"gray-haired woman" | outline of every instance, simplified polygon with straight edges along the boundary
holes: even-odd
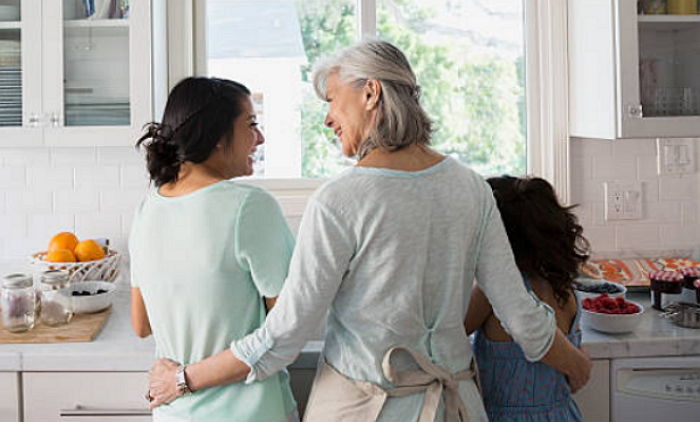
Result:
[[[587,382],[591,365],[589,359],[570,344],[556,327],[552,310],[529,294],[521,281],[490,189],[480,176],[459,163],[430,149],[431,122],[419,104],[420,92],[409,63],[399,49],[386,42],[368,40],[344,50],[318,68],[313,81],[319,96],[331,105],[325,122],[342,141],[344,155],[359,157],[357,165],[327,182],[312,196],[305,212],[286,284],[264,325],[246,337],[232,340],[230,349],[185,368],[189,388],[195,390],[232,382],[264,379],[292,362],[327,313],[328,321],[323,356],[305,414],[306,421],[476,421],[487,420],[474,376],[472,351],[463,325],[474,278],[492,303],[495,313],[531,361],[541,360],[566,373],[574,391]],[[152,368],[149,385],[155,406],[178,398],[174,371],[178,363],[160,359]]]

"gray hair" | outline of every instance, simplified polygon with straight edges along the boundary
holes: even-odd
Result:
[[[420,104],[420,88],[417,84],[415,75],[405,55],[395,46],[387,42],[375,40],[361,42],[340,51],[332,57],[320,63],[314,71],[313,83],[317,96],[327,101],[326,86],[329,75],[336,73],[342,82],[351,84],[359,90],[370,79],[377,79],[381,86],[381,95],[379,99],[376,123],[365,140],[359,146],[357,154],[360,159],[376,148],[391,151],[397,150],[412,144],[430,145],[432,130],[432,122]]]

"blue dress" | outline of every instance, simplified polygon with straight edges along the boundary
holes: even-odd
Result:
[[[571,396],[570,388],[564,375],[543,363],[527,361],[520,347],[514,342],[492,342],[479,329],[475,334],[474,343],[474,353],[478,364],[481,381],[483,399],[490,422],[546,422],[583,421],[580,411]],[[581,339],[579,320],[581,312],[580,305],[577,299],[577,311],[567,337],[576,347],[580,347]],[[531,285],[525,276],[524,281],[528,290],[531,291]]]

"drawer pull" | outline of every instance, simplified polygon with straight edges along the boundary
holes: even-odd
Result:
[[[74,409],[60,409],[60,417],[98,417],[111,416],[115,417],[124,416],[151,416],[151,412],[146,409],[89,409],[78,408]]]

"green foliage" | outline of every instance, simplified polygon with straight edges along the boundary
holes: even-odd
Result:
[[[388,5],[378,8],[378,33],[380,37],[395,44],[405,53],[412,65],[422,89],[422,103],[435,123],[433,145],[438,150],[459,159],[485,175],[505,173],[520,174],[525,173],[525,133],[524,64],[522,56],[512,60],[490,53],[471,44],[466,37],[463,42],[454,43],[452,38],[435,37],[426,26],[432,16],[430,10],[417,7],[418,3],[411,0],[395,0],[377,3]],[[304,70],[304,79],[308,82],[311,68],[317,59],[352,43],[357,39],[354,2],[347,0],[301,1],[300,14],[304,45],[310,64]],[[334,145],[332,132],[323,126],[326,110],[322,102],[309,92],[302,105],[302,139],[304,143],[303,177],[326,177],[337,173],[348,161],[342,158],[338,148]]]

